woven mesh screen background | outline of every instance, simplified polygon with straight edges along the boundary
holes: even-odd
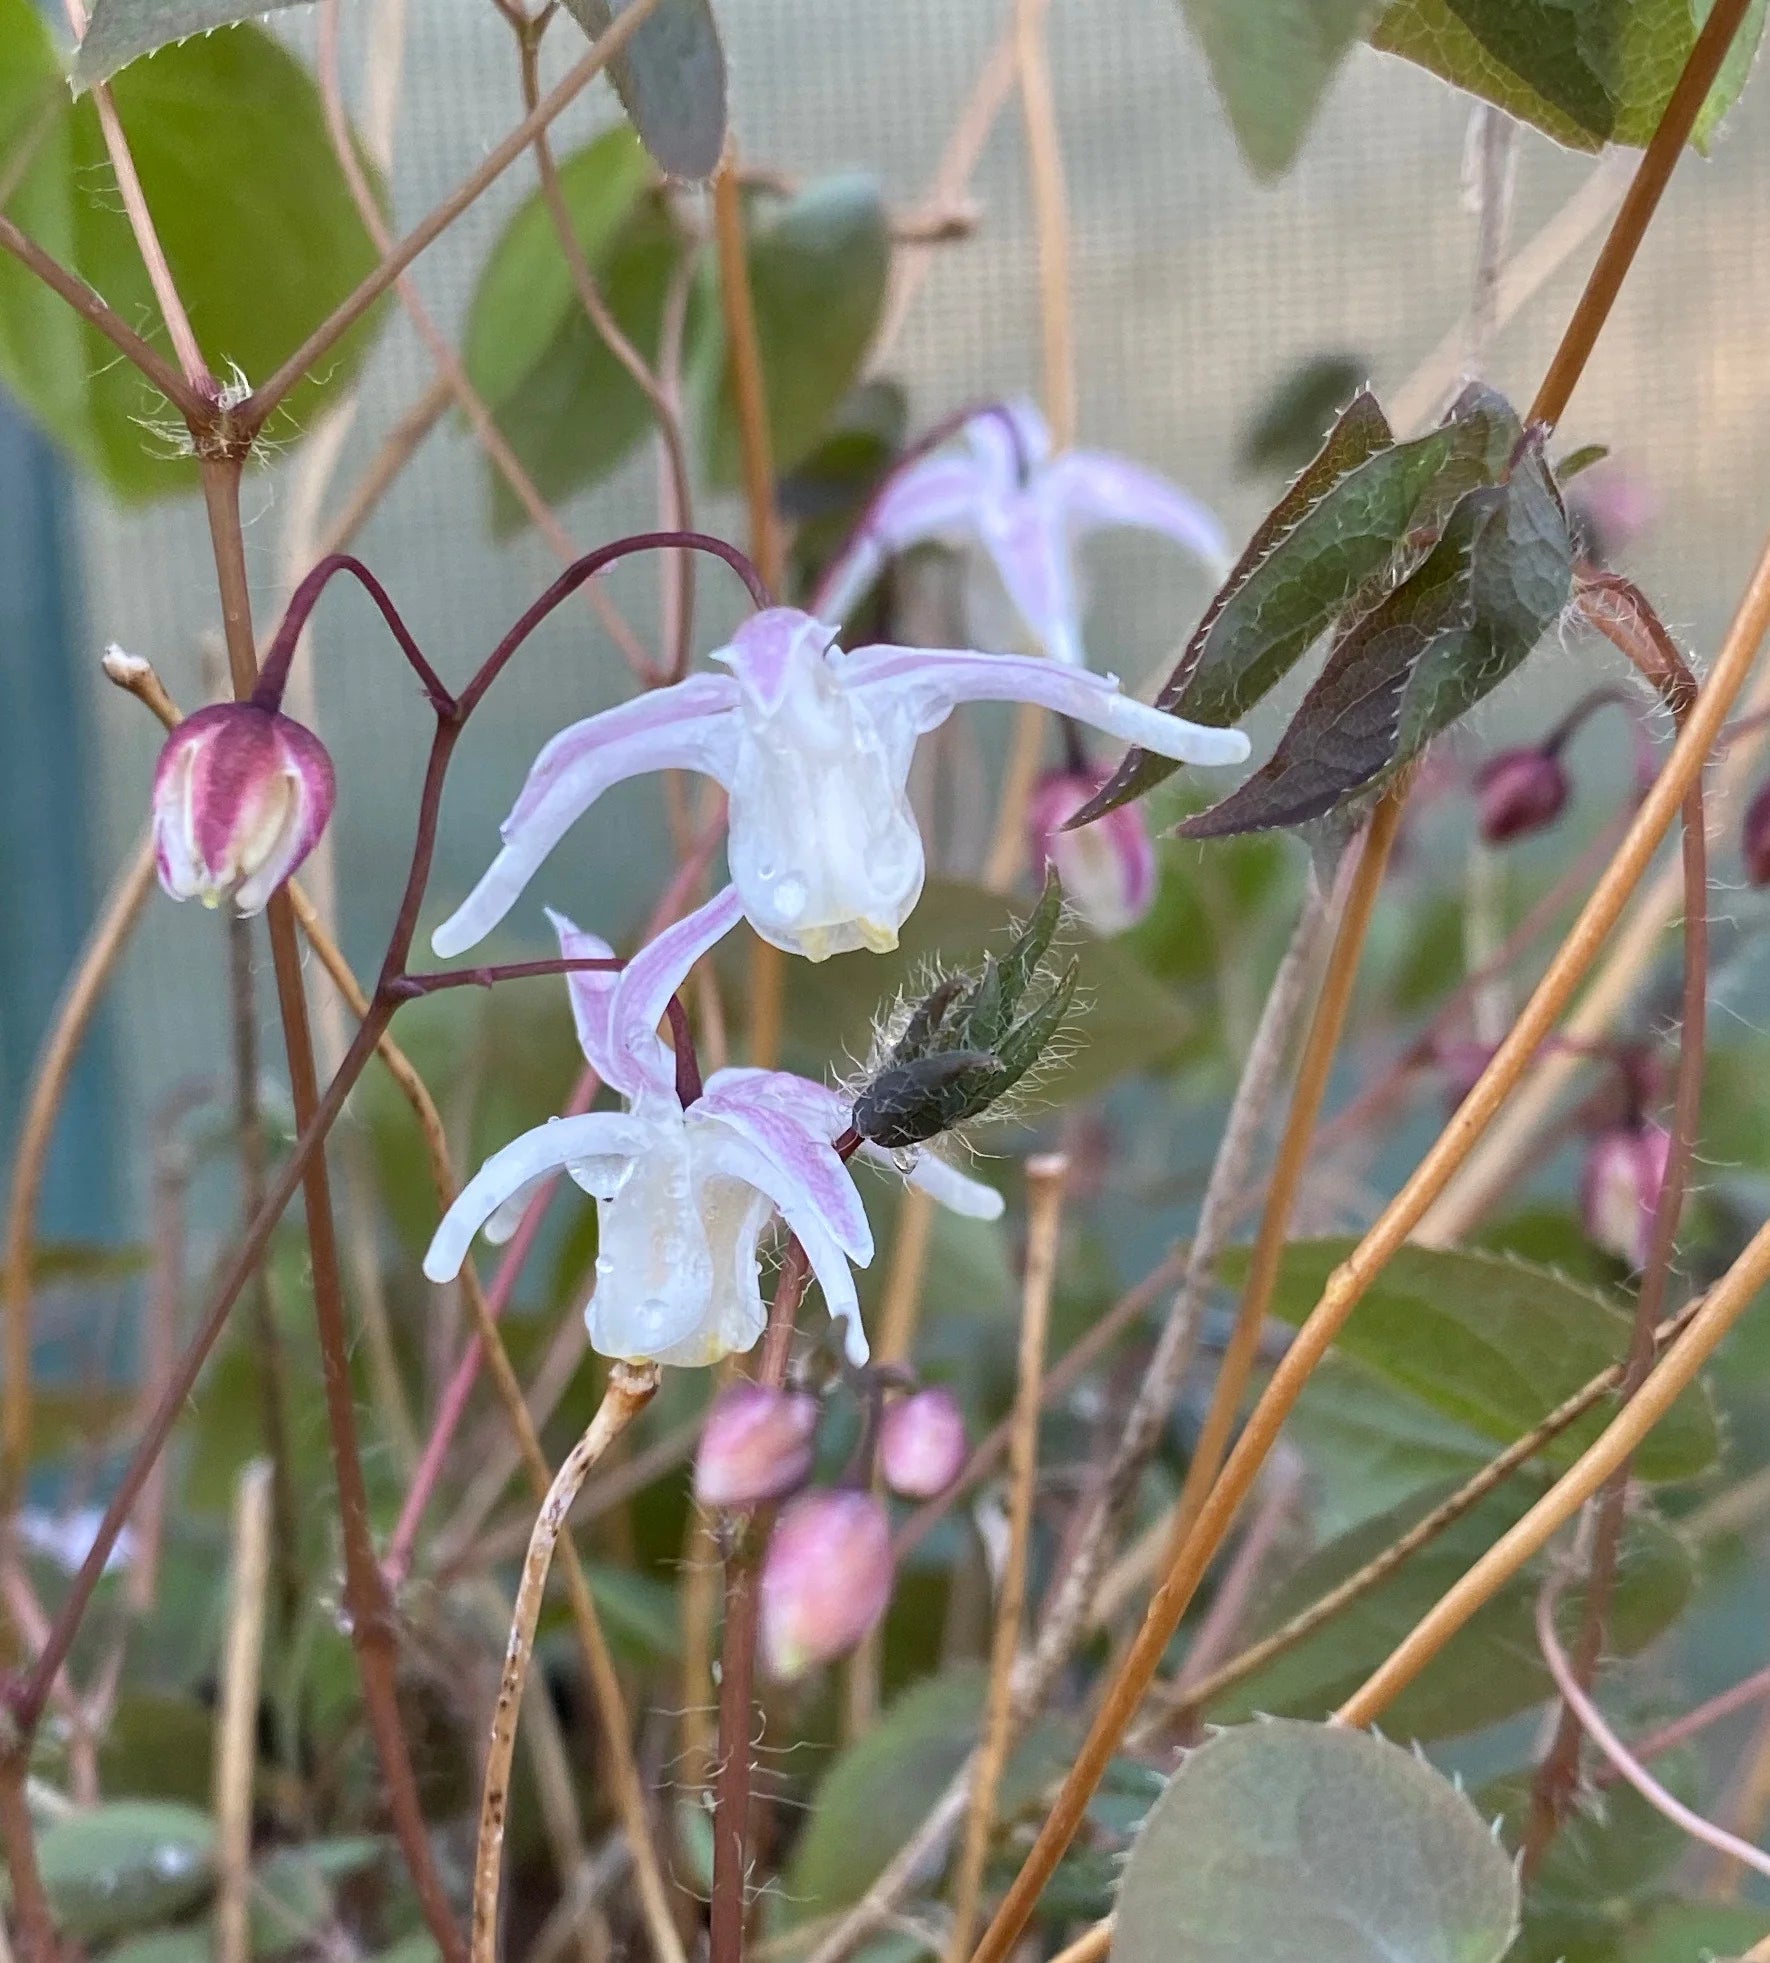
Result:
[[[1241,536],[1276,488],[1237,471],[1246,418],[1290,364],[1316,350],[1356,351],[1387,400],[1458,324],[1468,301],[1475,226],[1460,191],[1469,106],[1423,73],[1362,50],[1346,65],[1296,170],[1271,188],[1249,179],[1173,0],[1055,0],[1052,51],[1072,205],[1082,436],[1152,461],[1212,501]],[[1700,653],[1714,646],[1770,516],[1770,362],[1761,351],[1770,285],[1770,105],[1760,76],[1710,160],[1686,158],[1563,430],[1564,444],[1607,440],[1649,483],[1663,514],[1630,563]],[[795,173],[867,168],[906,206],[918,197],[1008,13],[1002,0],[726,0],[735,121],[747,157]],[[405,863],[425,735],[420,703],[365,603],[342,591],[319,617],[316,715],[338,761],[343,794],[334,835],[345,938],[358,965],[372,967]],[[942,249],[891,361],[921,422],[968,398],[1037,386],[1036,254],[1017,106],[999,119],[973,184],[983,223],[970,242]],[[449,420],[433,436],[359,541],[445,673],[463,676],[556,565],[533,536],[499,548],[487,533],[484,471],[465,430]],[[494,849],[496,824],[544,734],[622,693],[628,677],[584,607],[565,610],[498,690],[463,750],[449,799],[429,918],[438,918]],[[456,182],[520,113],[509,31],[481,0],[413,4],[394,172],[396,216],[410,223]],[[152,654],[188,702],[202,695],[199,643],[213,616],[213,589],[199,512],[190,503],[128,518],[89,498],[83,522],[90,634]],[[156,902],[129,965],[119,1007],[132,1125],[182,1076],[206,1070],[225,1025],[225,947],[212,923]],[[1169,657],[1206,597],[1200,576],[1176,554],[1141,541],[1108,541],[1096,554],[1091,645],[1128,679],[1143,679]],[[664,842],[655,785],[613,795],[535,893],[612,934],[633,925],[656,886]],[[119,864],[140,821],[155,739],[139,710],[94,682],[104,772],[92,818],[101,868]],[[333,503],[432,373],[417,339],[394,312],[366,371],[335,479]],[[503,218],[533,182],[521,165],[417,264],[417,285],[446,327],[458,330],[478,267]],[[1494,345],[1491,378],[1527,399],[1593,253],[1591,231]],[[1514,243],[1554,220],[1596,168],[1526,131],[1520,140]],[[285,459],[249,485],[249,544],[262,615],[279,602],[297,466]],[[1537,721],[1577,687],[1587,654],[1549,645],[1484,714],[1484,733]],[[654,481],[646,458],[560,514],[581,546],[654,521]],[[614,113],[599,84],[561,123],[561,149],[580,143]],[[612,588],[642,632],[653,620],[655,574],[631,569]],[[700,645],[730,616],[730,591],[703,572]],[[714,503],[702,521],[737,529],[742,514]]]

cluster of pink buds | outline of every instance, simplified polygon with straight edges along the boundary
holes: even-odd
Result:
[[[784,1501],[768,1540],[761,1571],[759,1635],[764,1666],[779,1681],[792,1681],[854,1649],[881,1620],[889,1602],[893,1578],[890,1511],[885,1500],[862,1485],[809,1488],[819,1414],[818,1401],[808,1394],[741,1382],[719,1394],[704,1427],[694,1470],[695,1497],[706,1506],[739,1510]],[[932,1387],[903,1395],[889,1406],[878,1429],[878,1465],[885,1486],[906,1499],[929,1499],[950,1488],[963,1466],[968,1447],[962,1410],[950,1391]]]

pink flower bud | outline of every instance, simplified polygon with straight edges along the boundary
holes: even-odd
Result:
[[[1494,1046],[1469,1039],[1440,1041],[1433,1052],[1434,1060],[1442,1074],[1447,1102],[1452,1112],[1463,1103],[1485,1071],[1494,1053]]]
[[[1523,748],[1501,752],[1484,763],[1476,778],[1479,832],[1486,844],[1499,845],[1552,824],[1565,807],[1571,786],[1557,754],[1542,748]]]
[[[880,1432],[880,1470],[887,1485],[906,1498],[929,1499],[944,1491],[957,1477],[968,1455],[965,1424],[961,1407],[951,1392],[943,1388],[928,1388],[905,1397],[887,1409]]]
[[[764,1665],[777,1680],[793,1680],[852,1649],[882,1617],[891,1595],[892,1567],[889,1523],[884,1503],[870,1493],[852,1490],[801,1493],[783,1509],[765,1555],[760,1584],[759,1634]]]
[[[1744,816],[1741,835],[1742,855],[1747,878],[1754,887],[1770,886],[1770,783],[1766,783],[1754,796]]]
[[[1581,1205],[1584,1230],[1592,1241],[1639,1271],[1648,1260],[1655,1209],[1664,1182],[1671,1144],[1670,1132],[1656,1124],[1611,1129],[1596,1138],[1589,1149],[1581,1181]]]
[[[1106,782],[1105,772],[1065,770],[1049,773],[1036,785],[1028,807],[1029,854],[1036,874],[1054,865],[1068,901],[1088,928],[1103,937],[1122,933],[1142,918],[1153,902],[1157,879],[1155,853],[1140,806],[1127,803],[1075,832],[1061,828]]]
[[[250,701],[210,706],[188,717],[170,734],[156,766],[152,797],[153,827],[160,882],[175,900],[197,897],[211,908],[228,899],[241,916],[259,913],[317,843],[334,806],[335,784],[332,762],[317,736],[293,720]]]
[[[703,1431],[695,1463],[694,1490],[703,1505],[726,1508],[749,1507],[782,1497],[803,1483],[811,1471],[819,1412],[816,1398],[740,1381],[723,1390],[714,1402]]]

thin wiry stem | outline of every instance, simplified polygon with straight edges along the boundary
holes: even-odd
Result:
[[[1751,0],[1716,0],[1663,112],[1530,409],[1527,422],[1557,425],[1586,365],[1681,154],[1751,4]]]
[[[660,378],[621,327],[608,304],[584,255],[547,132],[537,132],[533,150],[543,197],[575,291],[588,321],[651,407],[661,449],[665,484],[664,523],[670,529],[690,529],[694,525],[692,483],[680,410]],[[666,609],[671,630],[660,667],[665,676],[677,680],[686,672],[691,649],[694,599],[694,559],[687,551],[665,555],[671,586]],[[532,113],[540,101],[539,56],[541,32],[547,16],[518,31],[524,107]]]
[[[1555,1627],[1555,1612],[1564,1584],[1560,1575],[1551,1576],[1539,1593],[1535,1614],[1536,1632],[1540,1649],[1561,1694],[1587,1734],[1619,1773],[1650,1805],[1692,1837],[1769,1877],[1770,1854],[1710,1821],[1683,1804],[1658,1781],[1612,1730],[1586,1691],[1559,1640]]]
[[[383,256],[379,264],[240,407],[233,423],[248,439],[255,436],[278,405],[364,315],[428,246],[438,239],[531,144],[631,40],[661,0],[632,0],[610,27],[552,89],[534,111],[499,141],[459,186]]]
[[[1619,1388],[1626,1366],[1620,1361],[1590,1379],[1534,1427],[1496,1455],[1437,1506],[1355,1572],[1294,1615],[1278,1629],[1193,1681],[1181,1677],[1155,1694],[1161,1712],[1132,1736],[1133,1745],[1145,1741],[1153,1728],[1184,1727],[1216,1699],[1295,1648],[1375,1589]],[[1654,1331],[1655,1353],[1662,1351],[1695,1316],[1695,1303]]]
[[[496,1963],[499,1892],[514,1740],[546,1583],[554,1550],[571,1504],[589,1470],[657,1392],[658,1366],[614,1363],[607,1388],[591,1424],[562,1465],[547,1492],[533,1530],[517,1596],[485,1769],[476,1857],[472,1925],[471,1963]]]
[[[394,1828],[425,1918],[447,1963],[458,1963],[462,1945],[427,1832],[397,1697],[393,1609],[375,1555],[366,1482],[362,1469],[349,1360],[349,1332],[323,1135],[302,1173],[313,1302],[345,1564],[344,1597],[362,1685],[365,1715],[383,1775]],[[261,685],[253,632],[239,505],[241,463],[239,459],[204,459],[202,474],[235,699],[250,700]],[[298,1128],[308,1130],[320,1105],[320,1089],[292,901],[281,889],[269,901],[267,921],[293,1108]],[[440,733],[454,704],[436,703]],[[421,671],[428,666],[414,647],[407,652]],[[268,659],[278,661],[281,629]]]
[[[1770,1225],[1765,1225],[1702,1300],[1683,1331],[1598,1438],[1530,1510],[1471,1566],[1335,1714],[1337,1722],[1361,1726],[1373,1723],[1483,1605],[1545,1547],[1622,1466],[1705,1367],[1712,1355],[1770,1278]]]
[[[767,585],[777,593],[783,589],[786,567],[785,548],[775,496],[775,472],[763,362],[749,273],[743,201],[735,147],[729,146],[713,184],[713,210],[719,296],[725,330],[727,370],[734,404],[751,554]],[[783,1029],[786,965],[783,952],[758,936],[751,941],[749,984],[749,1063],[770,1069],[778,1063]]]
[[[977,1963],[1003,1963],[1079,1825],[1087,1805],[1153,1677],[1208,1564],[1234,1520],[1291,1407],[1322,1352],[1300,1331],[1208,1498],[1193,1531],[1150,1604],[1143,1625],[1106,1691],[1096,1718],[1017,1877],[976,1952]],[[1393,788],[1381,799],[1366,835],[1317,1004],[1308,1050],[1316,1052],[1315,1028],[1337,1037],[1401,814],[1403,793]]]
[[[578,550],[497,425],[495,418],[471,382],[460,356],[425,305],[410,274],[402,274],[393,282],[399,302],[490,463],[562,562],[570,562]],[[325,0],[320,9],[317,70],[332,147],[360,218],[377,250],[387,255],[393,245],[379,202],[364,172],[344,110],[338,72],[338,0]],[[593,585],[585,595],[634,674],[644,682],[651,673],[645,650],[619,610],[601,589]]]
[[[1056,449],[1068,448],[1076,439],[1077,399],[1069,210],[1061,143],[1045,33],[1050,0],[1014,0],[1014,53],[1025,127],[1037,239],[1044,409]],[[993,891],[1005,891],[1013,884],[1025,856],[1026,812],[1038,775],[1048,715],[1038,705],[1022,703],[1014,719],[994,830],[984,864],[983,883]]]
[[[214,413],[214,403],[193,389],[181,373],[128,325],[90,285],[59,262],[6,215],[0,211],[0,245],[62,299],[106,340],[188,419],[203,428]]]
[[[223,1648],[214,1769],[217,1887],[215,1914],[215,1963],[248,1963],[253,1812],[261,1676],[272,1539],[272,1468],[266,1460],[255,1460],[244,1469],[236,1487],[227,1628]]]
[[[724,1524],[729,1548],[725,1561],[725,1616],[720,1669],[717,1762],[713,1816],[713,1885],[709,1927],[710,1963],[741,1963],[749,1903],[747,1850],[754,1749],[754,1684],[760,1598],[760,1562],[772,1522],[772,1509],[764,1507],[736,1515]],[[810,1280],[810,1265],[797,1238],[789,1242],[777,1281],[757,1369],[757,1381],[777,1389],[784,1381],[796,1316]]]
[[[1621,1393],[1625,1400],[1637,1390],[1653,1360],[1652,1336],[1666,1298],[1675,1244],[1699,1130],[1706,1056],[1708,953],[1706,823],[1701,773],[1685,793],[1682,824],[1684,898],[1682,1010],[1671,1141],[1661,1188],[1654,1200],[1648,1256],[1638,1292]],[[1581,596],[1586,614],[1658,689],[1680,727],[1688,715],[1697,685],[1685,660],[1638,588],[1612,574],[1587,581]],[[1582,1618],[1573,1653],[1573,1674],[1582,1687],[1591,1685],[1597,1671],[1625,1528],[1629,1468],[1625,1462],[1598,1500]],[[1577,1793],[1583,1723],[1577,1704],[1565,1699],[1555,1734],[1532,1783],[1530,1814],[1521,1852],[1525,1877],[1534,1875]]]
[[[1038,1433],[1047,1328],[1059,1247],[1062,1205],[1069,1164],[1059,1155],[1043,1155],[1027,1161],[1027,1250],[1023,1285],[1017,1383],[1010,1448],[1009,1540],[999,1588],[982,1728],[953,1891],[953,1922],[945,1953],[950,1963],[964,1963],[975,1927],[998,1795],[1012,1740],[1013,1668],[1020,1641],[1038,1462]]]

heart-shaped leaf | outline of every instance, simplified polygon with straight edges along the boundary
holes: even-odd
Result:
[[[1125,1868],[1112,1942],[1114,1963],[1422,1963],[1497,1963],[1511,1944],[1518,1920],[1518,1886],[1511,1859],[1461,1792],[1419,1757],[1366,1733],[1283,1720],[1225,1731],[1189,1754],[1150,1813]]]

